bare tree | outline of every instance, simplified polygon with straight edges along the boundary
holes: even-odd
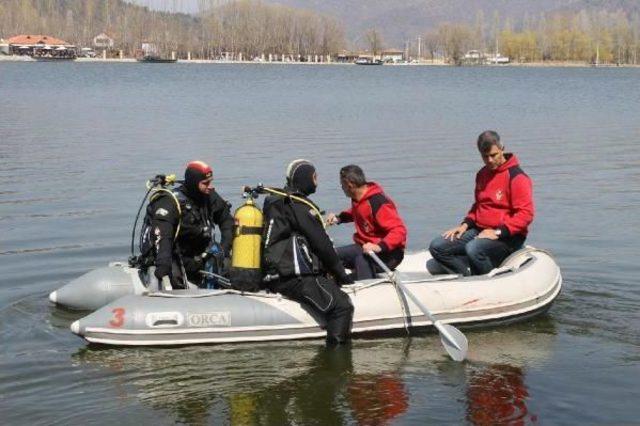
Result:
[[[366,34],[366,39],[371,51],[374,59],[377,55],[377,53],[382,47],[382,39],[378,31],[375,28],[370,30]]]
[[[464,53],[472,42],[473,36],[469,27],[461,24],[444,24],[439,27],[438,32],[441,45],[445,53],[452,63],[456,65],[461,65]]]
[[[436,54],[440,48],[440,38],[437,32],[429,32],[423,36],[423,45],[425,49],[428,53],[433,62],[435,58]]]

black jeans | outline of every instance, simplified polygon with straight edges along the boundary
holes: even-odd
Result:
[[[381,269],[370,256],[364,253],[361,246],[357,244],[347,245],[336,249],[338,255],[342,262],[347,268],[351,269],[354,280],[361,280],[375,278],[377,272],[382,272]],[[400,249],[395,250],[378,254],[379,258],[393,271],[401,262],[404,256],[404,250]]]
[[[525,236],[517,234],[503,240],[493,240],[482,238],[476,238],[480,231],[473,228],[463,233],[461,237],[452,241],[441,236],[437,237],[431,242],[429,250],[433,257],[448,270],[465,276],[486,274],[501,264],[508,256],[522,247],[526,238]]]
[[[306,306],[326,321],[327,343],[342,343],[348,340],[350,335],[354,309],[349,296],[341,290],[335,282],[322,276],[305,276],[279,280],[270,284],[270,289]]]

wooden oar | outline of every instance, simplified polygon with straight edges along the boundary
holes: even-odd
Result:
[[[368,255],[385,271],[393,285],[400,289],[405,295],[415,303],[433,324],[439,332],[442,344],[451,358],[456,361],[463,361],[466,357],[468,349],[468,341],[465,335],[455,327],[451,325],[443,323],[435,318],[422,302],[409,291],[399,278],[397,274],[393,273],[380,259],[373,251],[369,251]]]

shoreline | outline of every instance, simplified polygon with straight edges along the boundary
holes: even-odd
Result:
[[[582,62],[564,61],[547,61],[545,62],[513,63],[503,64],[467,65],[459,66],[462,68],[503,68],[507,67],[524,68],[640,68],[640,64],[605,64],[595,65]],[[243,64],[266,65],[279,65],[336,66],[346,66],[357,65],[353,63],[335,62],[300,62],[288,61],[284,62],[280,61],[240,61],[232,60],[178,59],[177,64]],[[133,58],[112,58],[108,59],[96,58],[78,58],[70,62],[83,63],[137,63],[138,61]],[[452,67],[457,66],[439,61],[424,61],[412,63],[395,63],[384,64],[384,66],[392,66],[396,67],[413,66]],[[40,62],[31,57],[15,55],[0,55],[0,62]]]

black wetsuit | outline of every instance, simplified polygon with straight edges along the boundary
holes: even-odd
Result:
[[[328,342],[343,342],[349,338],[353,313],[353,308],[349,296],[339,289],[339,285],[353,282],[346,273],[326,232],[312,202],[300,192],[293,192],[295,196],[305,200],[310,204],[287,197],[271,195],[265,200],[263,209],[265,217],[263,268],[268,288],[305,305],[326,321],[327,337]]]
[[[230,205],[213,190],[208,196],[193,197],[188,195],[186,189],[182,186],[173,191],[175,198],[167,192],[159,192],[152,200],[147,208],[147,219],[150,224],[151,255],[156,268],[155,276],[159,278],[169,275],[173,288],[186,288],[182,272],[183,267],[189,281],[200,286],[204,280],[199,272],[204,266],[202,256],[213,240],[215,224],[219,226],[221,237],[220,243],[226,256],[229,256],[232,242],[234,221],[230,211]],[[176,200],[181,204],[179,212]]]

